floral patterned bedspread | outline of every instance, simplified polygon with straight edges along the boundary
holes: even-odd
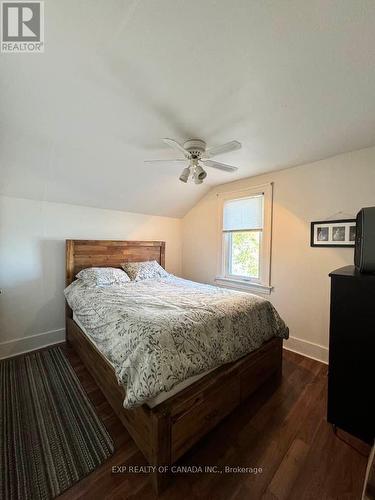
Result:
[[[107,287],[86,286],[82,280],[76,280],[66,288],[65,295],[76,316],[98,348],[114,366],[119,382],[126,387],[125,409],[138,406],[162,392],[171,390],[174,386],[190,377],[236,360],[261,346],[266,341],[275,336],[288,338],[288,329],[270,302],[254,295],[197,283],[171,276],[156,280],[148,280]]]

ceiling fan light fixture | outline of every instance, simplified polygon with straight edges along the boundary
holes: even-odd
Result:
[[[188,179],[190,175],[190,169],[191,168],[188,167],[184,168],[179,178],[179,180],[185,183],[187,183]]]
[[[193,182],[198,185],[202,183],[207,176],[207,173],[201,165],[216,169],[222,171],[231,173],[237,171],[237,167],[216,161],[211,159],[212,157],[240,149],[242,144],[235,140],[233,140],[224,144],[207,148],[206,142],[201,139],[190,139],[185,141],[183,145],[172,139],[164,137],[163,142],[184,156],[184,158],[175,158],[171,160],[144,160],[148,163],[157,162],[183,162],[188,161],[189,165],[183,170],[179,177],[181,182],[187,183],[190,177]]]
[[[198,164],[195,169],[195,179],[198,179],[202,181],[207,177],[207,172]]]

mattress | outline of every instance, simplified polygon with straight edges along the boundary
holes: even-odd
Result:
[[[176,385],[174,388],[169,391],[164,391],[160,393],[155,397],[148,400],[144,403],[150,408],[154,407],[165,401],[179,392],[180,392],[202,378],[213,370],[213,369],[204,372],[198,375],[192,376]],[[93,339],[87,333],[84,326],[80,322],[76,315],[73,312],[73,319],[83,332],[86,336],[88,341],[91,342],[98,350],[98,347]],[[110,365],[114,368],[114,366],[110,360],[107,360]]]
[[[90,282],[77,279],[65,289],[66,299],[81,327],[97,348],[112,364],[119,382],[126,388],[124,403],[126,409],[146,404],[159,404],[161,398],[168,397],[220,366],[235,361],[257,349],[264,343],[274,337],[288,338],[288,329],[270,302],[255,295],[193,282],[171,276],[108,286],[96,286]]]

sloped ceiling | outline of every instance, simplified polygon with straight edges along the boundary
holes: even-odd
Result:
[[[84,0],[45,0],[46,52],[38,55],[1,54],[0,133],[0,192],[5,195],[178,217],[183,216],[211,186],[264,172],[307,162],[375,144],[375,0],[292,0],[286,1],[216,0]],[[233,175],[210,169],[206,184],[182,184],[178,179],[181,167],[169,163],[154,165],[143,164],[144,159],[175,157],[174,153],[159,140],[163,137],[172,137],[179,141],[199,137],[214,145],[234,139],[242,141],[243,149],[217,158],[241,168]]]

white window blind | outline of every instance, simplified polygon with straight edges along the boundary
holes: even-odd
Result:
[[[263,228],[263,194],[260,195],[224,201],[223,218],[223,232],[239,231],[260,230]]]

